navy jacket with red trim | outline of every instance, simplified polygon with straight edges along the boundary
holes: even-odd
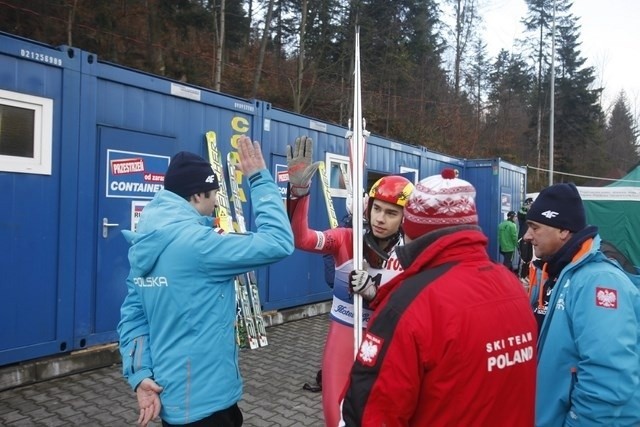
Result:
[[[397,250],[398,258],[406,270],[382,288],[373,303],[375,312],[363,339],[345,391],[342,409],[344,426],[532,426],[534,421],[537,327],[525,291],[515,275],[502,266],[492,262],[486,252],[487,239],[477,226],[461,226],[448,228],[429,233]]]

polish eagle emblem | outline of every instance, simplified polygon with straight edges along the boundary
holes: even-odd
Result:
[[[606,308],[610,308],[617,309],[617,291],[614,289],[605,288],[597,287],[596,290],[596,305]]]
[[[384,340],[368,331],[367,331],[360,346],[357,357],[357,360],[361,363],[366,366],[374,366],[381,349]]]

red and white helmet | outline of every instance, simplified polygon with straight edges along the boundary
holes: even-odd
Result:
[[[397,205],[404,208],[410,195],[414,188],[414,185],[407,179],[398,175],[390,175],[388,176],[384,176],[374,183],[369,192],[369,198],[366,211],[366,216],[368,219],[373,203],[374,199]]]

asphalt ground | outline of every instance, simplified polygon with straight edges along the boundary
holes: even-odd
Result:
[[[244,426],[269,427],[274,426],[324,426],[322,414],[321,393],[315,393],[302,389],[305,382],[315,384],[315,377],[321,363],[322,352],[329,322],[328,314],[324,314],[267,328],[268,346],[253,350],[241,350],[240,355],[240,366],[244,381],[244,394],[239,404],[244,416]],[[115,365],[12,389],[0,391],[0,426],[135,426],[138,415],[136,396],[121,375],[121,364]],[[150,426],[161,426],[161,422],[153,422]]]

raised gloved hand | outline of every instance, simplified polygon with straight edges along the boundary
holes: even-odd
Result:
[[[349,280],[349,284],[351,292],[360,294],[365,300],[370,301],[374,299],[377,293],[378,286],[372,276],[370,276],[366,270],[354,270],[350,272]]]
[[[287,158],[288,174],[291,194],[295,197],[301,197],[308,194],[311,180],[321,162],[312,163],[313,154],[312,139],[305,136],[296,138],[293,146],[287,145]]]

